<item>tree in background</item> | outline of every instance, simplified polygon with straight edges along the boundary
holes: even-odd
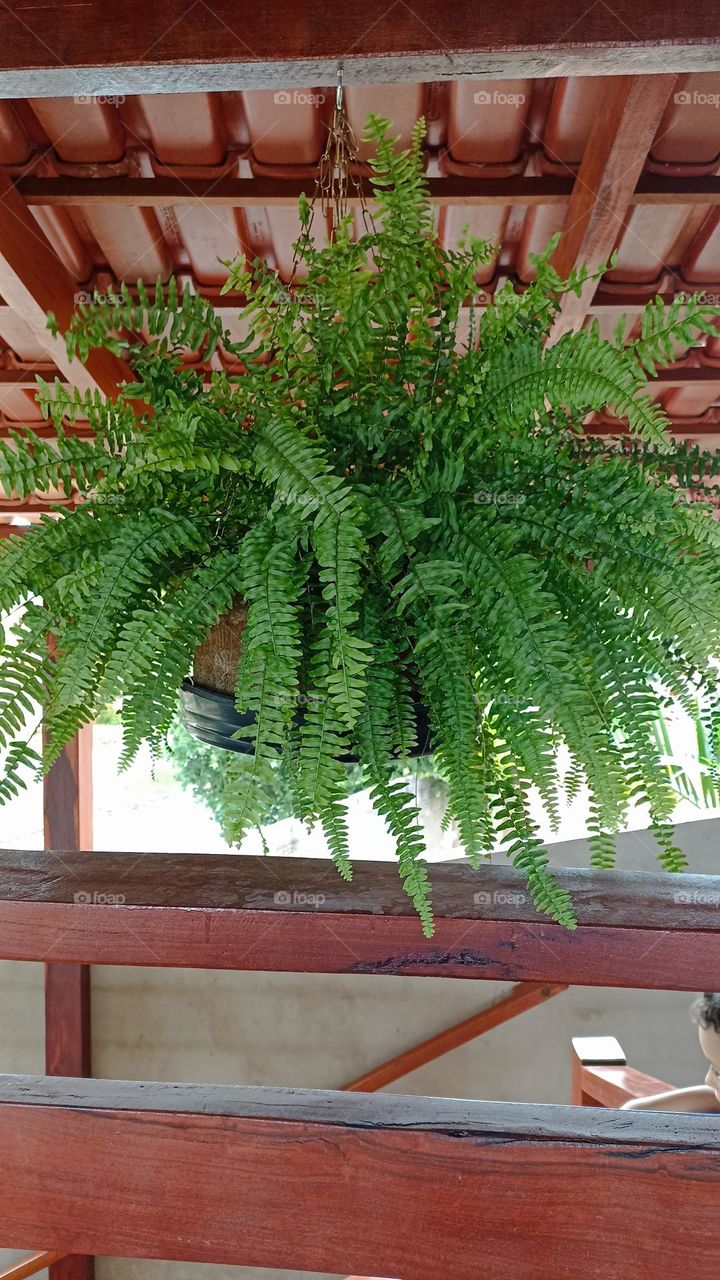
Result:
[[[238,760],[224,749],[205,744],[189,734],[178,715],[175,720],[167,737],[164,754],[181,786],[190,791],[196,800],[207,808],[218,823],[222,827],[223,797],[227,782],[229,762]],[[400,775],[417,777],[421,784],[418,789],[418,795],[425,808],[443,806],[448,802],[445,785],[436,767],[432,756],[419,758]],[[271,799],[261,820],[264,826],[293,816],[293,802],[290,784],[282,760],[275,766],[275,784]],[[364,789],[363,772],[359,764],[346,765],[346,797],[350,796]],[[252,759],[248,756],[248,767],[252,766]]]

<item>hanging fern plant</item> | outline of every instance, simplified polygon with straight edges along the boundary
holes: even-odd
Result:
[[[298,818],[322,823],[336,866],[350,879],[343,758],[358,756],[375,804],[396,840],[400,873],[428,934],[433,925],[418,810],[398,767],[415,749],[415,702],[427,705],[435,759],[448,785],[449,811],[473,867],[503,843],[541,910],[572,927],[572,905],[555,881],[530,814],[531,789],[536,788],[551,816],[558,816],[561,790],[589,789],[594,861],[605,867],[630,801],[647,803],[665,868],[683,866],[668,826],[676,799],[652,731],[664,698],[716,697],[711,659],[720,647],[719,529],[702,500],[716,463],[670,444],[664,412],[645,392],[647,377],[714,326],[719,312],[696,299],[648,305],[638,338],[604,341],[595,327],[546,342],[565,291],[581,287],[583,270],[562,282],[549,263],[552,246],[536,261],[537,278],[523,293],[506,284],[458,338],[478,273],[493,247],[472,240],[450,251],[439,246],[421,171],[421,128],[408,152],[395,152],[384,121],[370,119],[377,225],[354,241],[350,218],[324,249],[301,239],[302,270],[290,289],[262,262],[231,268],[228,287],[243,293],[249,337],[234,345],[209,302],[171,285],[80,305],[65,338],[74,357],[101,345],[126,357],[138,377],[113,402],[61,386],[40,388],[40,404],[57,426],[57,445],[20,430],[0,445],[0,484],[20,494],[78,487],[87,500],[0,546],[0,611],[14,615],[0,673],[0,731],[6,758],[0,793],[5,800],[22,784],[22,767],[48,768],[71,736],[111,700],[122,699],[125,765],[143,742],[161,746],[197,648],[240,599],[247,614],[234,692],[237,711],[251,714],[252,761],[230,761],[224,825],[235,842],[264,814],[281,757]],[[628,423],[630,445],[588,439],[581,429],[587,414],[607,409]],[[239,377],[183,367],[183,348],[202,349],[207,361],[220,343],[245,367]],[[42,705],[48,740],[42,761],[30,745],[35,704]],[[83,440],[66,430],[81,415],[94,434]],[[556,761],[563,746],[572,764],[562,778]]]

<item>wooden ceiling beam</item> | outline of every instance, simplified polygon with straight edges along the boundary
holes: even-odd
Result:
[[[61,499],[49,498],[43,501],[41,497],[35,496],[22,499],[4,498],[0,489],[0,517],[4,515],[10,516],[14,515],[51,513],[53,507],[59,507],[70,509],[77,505],[73,499]]]
[[[662,383],[668,386],[679,387],[688,385],[720,383],[720,365],[703,364],[684,367],[680,366],[658,370],[653,382]],[[16,367],[0,368],[0,410],[2,406],[2,390],[7,387],[35,392],[37,386],[35,373],[26,369]],[[57,369],[43,367],[39,372],[45,381],[52,382],[56,380],[66,384],[67,380]],[[28,425],[42,435],[52,431],[50,424],[28,424],[17,425]],[[82,432],[83,427],[81,422],[74,425]]]
[[[184,207],[202,205],[210,207],[295,207],[300,195],[313,196],[314,179],[252,177],[211,179],[158,177],[149,178],[55,177],[51,178],[32,176],[17,179],[15,187],[27,204],[34,207],[85,207],[95,205],[128,205],[134,207]],[[437,206],[539,206],[564,204],[573,194],[574,178],[569,175],[515,176],[493,178],[448,176],[427,179],[428,194]],[[643,173],[629,197],[629,204],[636,205],[675,204],[708,206],[720,204],[720,176],[674,177]],[[365,198],[372,197],[372,187],[368,179],[361,179]],[[350,194],[347,201],[350,207],[360,206],[361,196]]]
[[[623,228],[641,172],[676,81],[673,75],[662,74],[655,76],[617,76],[608,81],[604,110],[595,119],[574,184],[561,237],[552,260],[559,273],[566,277],[575,266],[586,263],[592,272],[608,261]],[[597,285],[597,280],[589,280],[578,295],[566,294],[551,336],[553,342],[565,332],[580,328],[589,312]]]
[[[270,5],[238,6],[234,0],[217,0],[188,7],[187,0],[165,0],[162,5],[140,0],[86,0],[81,4],[58,5],[56,0],[35,0],[32,5],[0,5],[0,94],[6,97],[97,95],[274,88],[281,91],[303,86],[334,85],[339,63],[348,83],[423,82],[477,77],[504,78],[577,75],[615,75],[621,72],[706,71],[720,69],[720,45],[714,8],[703,0],[687,0],[683,6],[659,5],[656,0],[621,0],[579,8],[568,0],[545,6],[531,0],[484,7],[471,0],[438,6],[437,0],[395,0],[278,0]]]
[[[38,375],[48,382],[59,381],[67,385],[68,379],[55,367],[43,365],[35,371],[29,367],[10,366],[0,367],[0,392],[5,388],[12,388],[16,390],[25,390],[36,391]]]
[[[102,349],[91,351],[84,363],[68,358],[63,337],[53,338],[47,328],[47,312],[55,313],[61,334],[69,324],[75,305],[77,286],[6,174],[0,177],[0,294],[5,302],[28,326],[64,376],[81,389],[98,389],[110,396],[116,395],[119,382],[133,380],[134,376],[125,361]]]

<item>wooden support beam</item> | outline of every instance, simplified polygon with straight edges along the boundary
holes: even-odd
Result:
[[[102,349],[91,351],[84,363],[69,360],[62,337],[53,338],[47,330],[47,312],[55,313],[62,334],[69,323],[74,309],[77,286],[55,252],[8,176],[0,173],[0,292],[5,302],[29,327],[62,373],[73,383],[82,388],[98,388],[109,396],[115,396],[120,381],[134,381],[134,376],[125,361]]]
[[[38,178],[31,176],[17,180],[16,188],[29,206],[74,207],[115,204],[139,207],[184,207],[198,205],[244,208],[295,208],[301,194],[312,197],[316,181],[314,176],[302,179],[264,177],[207,179],[176,179],[163,176],[150,178]],[[526,206],[564,203],[572,192],[572,179],[552,176],[537,178],[516,177],[481,179],[450,176],[427,179],[428,193],[438,206],[505,205],[509,203]],[[364,199],[372,198],[373,190],[368,179],[360,179]],[[361,196],[350,192],[347,205],[352,208],[361,206]],[[717,186],[720,203],[720,182],[711,178],[711,185]]]
[[[658,370],[654,378],[649,380],[649,385],[662,384],[663,388],[696,385],[712,385],[716,383],[720,392],[720,366],[704,365],[694,366],[669,368]]]
[[[574,266],[585,263],[593,271],[608,260],[623,228],[634,190],[676,80],[673,75],[662,74],[648,77],[620,76],[608,80],[604,109],[596,118],[585,148],[568,207],[563,231],[552,261],[559,273],[566,277]],[[565,295],[551,338],[555,340],[566,331],[580,328],[588,313],[598,282],[589,280],[579,295]]]
[[[587,1110],[573,1107],[240,1087],[0,1076],[0,1148],[3,1153],[2,1239],[13,1248],[42,1237],[50,1248],[114,1257],[138,1257],[422,1280],[508,1280],[555,1280],[562,1275],[592,1280],[626,1280],[629,1257],[634,1280],[670,1280],[680,1269],[699,1272],[707,1261],[707,1233],[720,1195],[720,1116]]]
[[[91,1075],[91,972],[88,966],[77,964],[45,963],[45,1066],[49,1075],[82,1077]],[[67,746],[44,780],[44,817],[45,843],[48,850],[86,851],[92,849],[92,726],[85,726]],[[71,1256],[55,1262],[49,1269],[50,1280],[94,1280],[94,1261],[91,1257]],[[86,852],[79,855],[87,861]]]
[[[77,503],[72,499],[50,499],[43,501],[40,496],[29,497],[24,499],[8,499],[0,494],[0,515],[51,513],[53,507],[73,508]]]
[[[631,1099],[667,1092],[675,1087],[654,1077],[628,1066],[622,1049],[614,1037],[575,1037],[572,1042],[572,1100],[575,1105],[618,1108]]]
[[[35,1254],[24,1261],[13,1265],[0,1272],[0,1280],[26,1280],[63,1259],[64,1254],[44,1252]]]
[[[559,868],[558,881],[572,893],[580,926],[574,931],[563,929],[535,911],[520,873],[504,866],[439,865],[432,868],[436,931],[432,939],[423,938],[418,920],[391,863],[358,862],[352,884],[345,885],[327,860],[198,855],[61,854],[6,851],[0,854],[0,959],[43,960],[76,963],[238,969],[260,971],[432,976],[685,990],[720,988],[720,877]]]
[[[568,0],[542,6],[531,0],[486,8],[471,0],[440,6],[433,0],[413,0],[412,5],[376,0],[290,0],[240,9],[232,0],[196,5],[188,22],[187,0],[166,0],[161,6],[142,0],[84,0],[84,4],[57,5],[56,0],[37,0],[31,5],[0,7],[0,94],[10,97],[208,91],[334,85],[339,61],[348,83],[455,80],[471,76],[494,78],[577,75],[615,75],[621,72],[720,70],[716,17],[713,6],[690,0],[680,9],[651,0],[616,0],[579,9]],[[98,40],[97,32],[112,32],[112,40]]]
[[[15,188],[30,207],[85,207],[95,205],[128,205],[133,207],[218,206],[239,208],[256,207],[295,207],[301,194],[312,196],[315,183],[313,178],[300,179],[259,177],[210,179],[158,177],[148,178],[80,178],[63,176],[48,178],[31,175],[17,179]],[[427,179],[428,195],[439,206],[539,206],[563,204],[571,198],[574,184],[572,176],[515,176],[491,178],[449,176]],[[654,175],[641,175],[629,198],[630,205],[673,204],[709,206],[720,204],[720,178],[713,176],[672,178]],[[373,196],[370,180],[360,179],[365,199]],[[359,207],[361,198],[351,192],[348,197],[348,207]]]
[[[510,992],[495,1003],[406,1051],[343,1086],[347,1092],[374,1092],[512,1019],[567,989],[565,984],[543,984],[524,982],[516,985]]]

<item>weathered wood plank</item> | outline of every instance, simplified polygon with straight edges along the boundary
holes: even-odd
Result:
[[[3,1242],[15,1248],[42,1237],[48,1247],[105,1255],[182,1260],[435,1280],[442,1275],[458,1280],[557,1280],[561,1276],[594,1280],[626,1280],[629,1256],[636,1280],[663,1280],[706,1259],[706,1232],[720,1190],[720,1116],[587,1111],[578,1108],[216,1086],[2,1077],[0,1081],[0,1132],[5,1178],[0,1220]]]
[[[115,905],[113,896],[122,898],[121,905],[238,909],[285,914],[385,915],[416,918],[413,906],[403,891],[395,862],[357,861],[352,882],[344,882],[328,859],[226,855],[93,852],[92,857],[73,851],[0,850],[0,900],[90,905],[88,897],[96,896],[98,906]],[[655,928],[666,930],[720,929],[720,876],[574,868],[554,868],[560,883],[571,891],[580,923]],[[461,861],[432,866],[433,900],[437,917],[452,919],[512,920],[547,923],[547,917],[535,910],[522,875],[507,864],[484,864],[476,871]]]
[[[522,0],[513,5],[480,6],[473,0],[440,6],[433,0],[414,0],[412,5],[387,4],[387,0],[277,0],[273,5],[239,6],[231,0],[196,5],[189,21],[186,0],[167,0],[160,6],[141,0],[92,0],[60,6],[53,0],[38,0],[31,6],[4,4],[0,10],[0,92],[5,96],[142,93],[333,85],[339,61],[349,82],[433,81],[471,76],[506,77],[585,75],[719,69],[720,50],[713,6],[690,0],[680,9],[647,0],[620,0],[579,9],[568,0],[548,6]],[[111,33],[112,39],[98,40],[98,31]]]
[[[563,869],[559,881],[573,893],[580,926],[570,932],[537,913],[518,872],[494,865],[475,872],[465,865],[440,865],[433,869],[436,934],[425,940],[392,864],[359,863],[351,886],[343,884],[329,862],[307,859],[111,854],[77,855],[6,851],[0,854],[0,958],[91,963],[241,969],[261,971],[404,974],[693,990],[720,987],[720,877]]]

